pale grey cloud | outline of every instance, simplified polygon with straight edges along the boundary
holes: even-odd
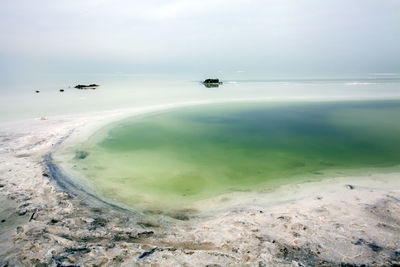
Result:
[[[102,63],[121,71],[139,70],[190,69],[194,71],[208,69],[256,70],[281,72],[312,71],[338,72],[343,71],[396,72],[400,71],[400,0],[301,0],[297,1],[287,0],[151,0],[147,1],[107,0],[56,1],[44,0],[31,1],[27,0],[0,1],[0,57],[7,61],[16,60],[44,68],[65,69],[78,63],[89,71]]]

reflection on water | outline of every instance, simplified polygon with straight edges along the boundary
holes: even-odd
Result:
[[[203,77],[195,75],[185,76],[157,75],[96,74],[95,75],[81,74],[53,75],[44,75],[28,81],[24,78],[14,83],[4,84],[0,83],[0,121],[19,119],[45,117],[86,112],[91,112],[174,103],[211,100],[215,101],[227,99],[243,99],[288,100],[372,99],[400,99],[400,78],[396,76],[390,76],[386,77],[370,75],[364,77],[332,78],[327,79],[317,78],[312,79],[308,78],[276,78],[260,75],[256,78],[244,74],[221,77],[224,84],[216,89],[215,84],[210,84],[205,87],[201,82]],[[101,84],[96,90],[78,90],[73,87],[78,84],[90,84],[92,83]],[[62,88],[64,92],[58,92]]]
[[[220,84],[218,83],[203,83],[204,86],[208,88],[218,88]]]

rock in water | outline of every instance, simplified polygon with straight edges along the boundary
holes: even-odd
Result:
[[[219,87],[220,84],[222,84],[219,79],[207,79],[202,82],[204,86],[206,86],[208,88]]]
[[[85,159],[89,154],[89,152],[83,151],[76,151],[75,158],[80,159]]]
[[[220,83],[219,79],[207,79],[202,83],[206,84],[210,84],[214,83],[215,85],[215,83],[218,84]]]
[[[94,89],[92,90],[96,89],[96,87],[100,86],[96,84],[83,85],[79,84],[80,85],[77,85],[73,88],[80,89]]]

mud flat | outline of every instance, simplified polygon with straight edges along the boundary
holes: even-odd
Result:
[[[2,203],[0,212],[1,266],[13,265],[88,266],[114,265],[127,266],[146,264],[204,266],[248,265],[255,266],[281,265],[288,266],[320,265],[324,266],[341,265],[371,265],[382,266],[400,264],[400,174],[394,172],[381,174],[372,173],[359,177],[339,177],[306,183],[285,185],[274,191],[239,192],[219,196],[221,203],[228,203],[214,208],[215,199],[199,201],[199,209],[188,210],[136,212],[117,207],[87,193],[77,185],[68,181],[57,168],[57,162],[51,159],[51,154],[60,143],[91,131],[105,121],[120,118],[127,114],[120,112],[64,117],[50,117],[46,120],[34,120],[3,124],[0,133],[0,199]],[[209,211],[203,211],[200,207],[210,206]],[[137,110],[132,113],[146,112],[150,110]]]

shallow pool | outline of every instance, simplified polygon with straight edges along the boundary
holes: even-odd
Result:
[[[255,190],[277,186],[288,183],[317,179],[334,175],[347,175],[396,166],[400,164],[400,101],[375,101],[368,102],[284,103],[253,103],[206,105],[173,109],[166,111],[133,117],[110,125],[97,132],[85,143],[76,148],[71,164],[89,180],[98,194],[113,201],[137,208],[150,209],[166,209],[189,206],[194,201],[234,191]]]

